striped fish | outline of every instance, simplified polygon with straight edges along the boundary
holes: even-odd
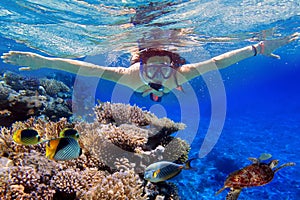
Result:
[[[64,129],[59,133],[59,137],[71,137],[75,139],[76,140],[80,139],[79,138],[79,132],[78,134],[77,130],[70,128],[66,128]]]
[[[52,160],[69,160],[74,159],[80,156],[82,152],[81,148],[80,148],[79,144],[76,139],[69,137],[65,137],[67,138],[59,138],[53,139],[48,141],[46,145],[46,157]]]
[[[167,161],[163,161],[157,162],[152,164],[147,167],[144,173],[144,179],[155,183],[167,180],[172,178],[179,174],[182,170],[183,169],[191,169],[190,162],[197,158],[192,158],[194,159],[189,159],[186,163],[182,164],[178,164],[171,162]]]
[[[36,130],[32,129],[20,129],[16,131],[15,131],[13,135],[13,141],[17,143],[17,144],[28,145],[33,145],[38,144],[42,142],[41,138]]]

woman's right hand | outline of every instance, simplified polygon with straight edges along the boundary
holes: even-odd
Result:
[[[19,70],[34,70],[39,69],[43,67],[43,62],[46,58],[42,56],[35,53],[28,52],[12,51],[7,52],[9,53],[4,53],[1,57],[3,60],[3,62],[14,65],[19,66],[23,66],[25,67],[20,67]]]

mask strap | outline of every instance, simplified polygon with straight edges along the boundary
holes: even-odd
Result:
[[[143,63],[141,58],[140,60],[140,68],[139,72],[141,80],[147,85],[148,85],[148,84],[143,75]]]

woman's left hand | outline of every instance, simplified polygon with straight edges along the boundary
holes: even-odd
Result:
[[[279,59],[280,57],[279,55],[273,54],[273,51],[289,43],[298,39],[300,35],[300,33],[297,32],[289,36],[279,39],[271,40],[267,40],[260,43],[259,44],[260,50],[260,54],[267,56],[268,56]]]

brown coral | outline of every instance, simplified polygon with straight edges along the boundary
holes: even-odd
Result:
[[[116,172],[110,175],[105,177],[96,187],[92,188],[89,192],[85,194],[85,198],[88,199],[96,200],[101,199],[109,199],[118,200],[133,199],[140,200],[147,199],[143,194],[142,182],[138,175],[132,170],[127,170],[129,171],[124,171]]]
[[[110,125],[103,127],[102,132],[105,137],[115,145],[123,149],[124,150],[133,152],[135,148],[140,147],[147,143],[148,139],[148,132],[144,129],[139,128],[135,126],[126,124],[119,126],[121,127],[116,127],[110,124]]]
[[[150,186],[157,192],[146,193],[151,189],[146,189],[140,176],[143,172],[146,166],[159,160],[169,160],[183,162],[187,159],[189,145],[184,141],[169,135],[174,132],[184,128],[183,124],[174,122],[166,118],[159,119],[154,115],[136,107],[122,104],[115,104],[104,103],[99,111],[99,106],[94,110],[98,118],[94,123],[80,122],[70,124],[65,117],[56,122],[31,118],[24,122],[15,122],[11,128],[1,128],[0,140],[1,160],[4,166],[0,169],[0,197],[7,199],[66,199],[141,199],[166,197],[168,199],[176,199],[176,191],[173,186],[165,185],[154,185]],[[83,154],[79,158],[68,161],[53,161],[45,158],[44,143],[31,146],[24,146],[13,143],[11,135],[18,129],[35,128],[43,139],[49,139],[58,137],[60,131],[67,127],[75,128],[80,134],[79,143],[83,150]],[[114,116],[119,116],[117,120]]]
[[[98,122],[106,124],[111,123],[115,123],[117,126],[123,124],[135,124],[138,126],[144,126],[149,125],[150,121],[147,118],[145,114],[146,112],[136,106],[132,106],[124,104],[118,103],[112,104],[108,102],[104,103],[102,103],[94,108],[95,112]]]
[[[5,196],[6,199],[48,199],[52,198],[54,194],[54,190],[53,190],[48,186],[40,182],[40,175],[34,168],[30,167],[27,167],[16,166],[12,167],[6,168],[3,170],[7,170],[8,177],[6,181],[5,182],[6,188],[0,196]]]

